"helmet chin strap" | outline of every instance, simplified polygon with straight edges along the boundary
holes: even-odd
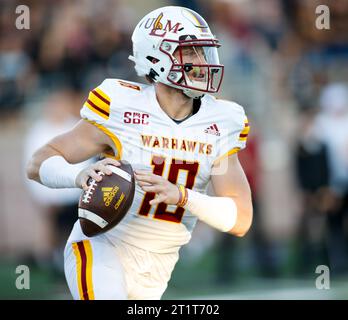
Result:
[[[197,90],[186,88],[184,88],[183,91],[184,94],[191,98],[196,99],[200,98],[204,96],[204,92],[199,91]],[[193,82],[189,79],[188,79],[191,84],[193,84]]]
[[[192,89],[184,88],[178,85],[176,85],[172,83],[167,83],[165,84],[176,89],[181,90],[183,94],[184,94],[188,97],[194,99],[198,99],[204,96],[205,93],[200,91],[197,91]]]
[[[190,98],[196,99],[200,98],[204,96],[204,93],[202,92],[190,89],[182,89],[183,93]]]

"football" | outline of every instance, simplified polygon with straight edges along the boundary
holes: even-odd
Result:
[[[127,213],[133,201],[135,189],[135,182],[133,170],[131,165],[124,161],[120,161],[121,165],[117,167],[112,165],[106,166],[112,171],[112,175],[106,175],[102,172],[97,173],[103,176],[101,181],[99,182],[91,178],[87,181],[88,190],[82,192],[79,202],[78,213],[79,221],[83,232],[86,236],[91,237],[100,234],[109,230],[117,225]]]

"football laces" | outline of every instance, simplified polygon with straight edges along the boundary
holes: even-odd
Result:
[[[91,198],[92,198],[93,192],[94,191],[96,186],[97,186],[97,183],[95,179],[92,179],[89,184],[88,188],[83,197],[83,198],[82,202],[87,203],[89,203]],[[105,175],[103,172],[99,171],[97,174],[100,176]]]

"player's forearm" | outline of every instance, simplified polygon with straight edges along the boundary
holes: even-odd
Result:
[[[236,222],[232,229],[227,232],[231,234],[239,237],[243,237],[249,230],[251,226],[252,222],[253,214],[253,208],[250,194],[246,196],[237,198],[238,197],[233,198],[236,204],[237,208],[237,217]]]
[[[237,236],[244,236],[250,227],[252,218],[252,211],[251,200],[250,203],[250,207],[248,204],[241,206],[240,201],[236,201],[231,197],[214,197],[199,193],[188,189],[188,195],[187,202],[184,207],[189,210],[192,214],[196,215],[200,220],[221,231],[230,233]]]
[[[49,145],[45,145],[39,149],[35,152],[30,160],[27,165],[26,170],[27,177],[30,179],[38,182],[41,183],[39,172],[41,165],[45,160],[53,156],[60,155],[58,151],[54,149]]]
[[[28,178],[38,182],[50,188],[77,188],[76,179],[81,170],[79,165],[69,163],[63,156],[59,150],[49,144],[47,144],[41,148],[34,154],[27,167],[27,174]]]

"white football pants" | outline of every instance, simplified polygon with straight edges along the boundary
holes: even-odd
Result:
[[[166,289],[175,265],[179,257],[179,252],[162,254],[149,252],[120,241],[116,244],[113,244],[103,236],[66,244],[64,255],[65,262],[64,266],[66,279],[71,293],[75,300],[89,300],[132,299],[156,300],[160,299]]]

